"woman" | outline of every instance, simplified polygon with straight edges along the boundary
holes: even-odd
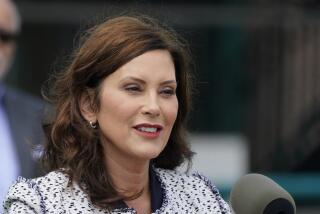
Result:
[[[186,45],[173,31],[148,18],[140,17],[119,17],[109,20],[91,29],[84,35],[80,48],[74,52],[72,62],[63,73],[57,76],[52,94],[56,113],[51,123],[45,127],[48,142],[44,151],[43,161],[51,172],[45,176],[31,180],[19,179],[10,189],[4,205],[6,213],[99,213],[230,213],[229,209],[214,186],[200,175],[190,175],[177,173],[174,169],[185,161],[190,161],[192,156],[185,139],[185,124],[190,105],[190,97],[192,89],[191,80],[190,60]]]

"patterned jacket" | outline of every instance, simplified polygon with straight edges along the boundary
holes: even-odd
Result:
[[[58,171],[54,171],[43,177],[32,179],[19,178],[14,185],[10,188],[3,205],[5,214],[21,213],[34,214],[61,214],[65,213],[76,214],[82,213],[84,214],[95,213],[100,214],[105,213],[111,214],[122,213],[133,214],[137,212],[132,208],[120,208],[109,211],[98,208],[93,205],[88,197],[80,188],[77,184],[69,185],[69,177],[63,173]],[[162,213],[171,214],[175,213],[192,214],[200,213],[203,214],[207,213],[214,214],[227,214],[231,213],[230,208],[220,195],[216,187],[210,183],[208,179],[198,174],[187,175],[176,171],[154,168],[163,190],[163,199],[162,206],[153,213],[159,214]]]

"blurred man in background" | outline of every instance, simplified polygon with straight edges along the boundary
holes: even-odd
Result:
[[[12,182],[19,176],[34,177],[37,173],[35,158],[31,151],[32,145],[41,143],[42,137],[41,121],[42,105],[41,101],[29,95],[12,89],[4,84],[4,79],[11,67],[14,56],[16,45],[16,39],[20,31],[20,17],[14,3],[10,0],[0,0],[0,202],[2,202],[3,198]]]

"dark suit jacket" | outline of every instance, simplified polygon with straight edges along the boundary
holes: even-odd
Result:
[[[41,125],[42,120],[43,108],[43,104],[40,99],[38,99],[27,94],[10,88],[6,88],[5,93],[3,98],[4,106],[9,122],[11,133],[15,146],[17,155],[19,159],[20,163],[21,175],[27,177],[34,177],[39,175],[39,169],[34,156],[37,155],[32,148],[32,145],[39,145],[43,144],[44,136]],[[0,154],[1,156],[1,149]]]

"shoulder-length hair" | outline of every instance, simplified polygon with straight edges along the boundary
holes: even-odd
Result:
[[[166,147],[152,162],[155,167],[167,169],[174,169],[185,161],[191,162],[192,153],[186,141],[186,122],[191,103],[192,81],[192,62],[187,44],[171,29],[150,18],[138,16],[120,16],[106,21],[88,30],[80,39],[80,44],[71,57],[71,62],[63,71],[56,75],[47,97],[55,108],[55,114],[49,122],[43,125],[47,139],[42,159],[43,163],[47,170],[58,170],[63,169],[70,177],[72,182],[77,182],[88,195],[92,203],[102,208],[110,208],[111,202],[122,197],[115,189],[109,175],[105,165],[103,149],[99,137],[99,129],[92,129],[82,115],[80,108],[80,100],[86,97],[91,100],[92,108],[99,109],[99,86],[106,77],[134,58],[148,51],[160,49],[168,50],[174,63],[177,82],[177,97],[179,105],[177,117]]]

